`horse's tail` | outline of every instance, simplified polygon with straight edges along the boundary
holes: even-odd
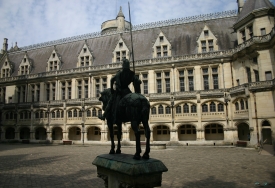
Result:
[[[141,101],[142,108],[141,110],[143,118],[142,119],[146,121],[148,121],[150,112],[149,109],[150,111],[150,104],[148,100],[144,97]]]

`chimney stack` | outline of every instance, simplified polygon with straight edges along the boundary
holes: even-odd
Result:
[[[8,39],[6,38],[4,38],[3,46],[2,51],[3,52],[7,51],[8,49]]]
[[[238,6],[238,12],[239,14],[242,10],[244,4],[244,0],[237,0]]]

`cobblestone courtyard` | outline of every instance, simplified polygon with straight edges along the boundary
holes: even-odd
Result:
[[[253,149],[218,147],[170,147],[165,150],[151,150],[151,157],[159,159],[167,166],[168,170],[163,176],[162,187],[231,187],[255,187],[256,181],[262,184],[266,182],[269,184],[265,187],[275,187],[275,157],[271,156],[259,155],[257,151]],[[92,162],[97,155],[103,154],[109,152],[109,146],[97,146],[91,145],[87,146],[75,145],[70,146],[56,145],[0,144],[0,187],[7,188],[24,187],[28,188],[37,187],[86,187],[99,188],[104,187],[103,180],[97,178],[96,167],[92,165]],[[135,149],[131,147],[124,147],[121,152],[133,154]]]

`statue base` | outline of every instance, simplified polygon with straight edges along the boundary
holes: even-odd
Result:
[[[145,159],[137,160],[133,159],[133,155],[125,154],[104,154],[96,157],[92,164],[97,166],[98,177],[103,179],[105,183],[105,188],[124,188],[128,187],[139,188],[151,188],[161,186],[162,178],[162,172],[168,171],[165,165],[159,160],[151,158],[146,160]]]

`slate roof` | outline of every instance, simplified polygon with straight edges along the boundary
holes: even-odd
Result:
[[[135,60],[150,59],[152,58],[152,48],[161,30],[172,45],[172,56],[179,56],[197,53],[197,40],[206,24],[216,37],[219,50],[225,50],[233,48],[236,40],[236,35],[233,31],[232,26],[236,22],[237,16],[233,16],[229,17],[195,22],[162,27],[158,27],[135,31],[133,31],[133,39]],[[47,62],[53,50],[56,49],[57,53],[61,56],[62,63],[61,68],[62,70],[76,68],[79,53],[85,43],[85,39],[80,41],[70,42],[53,46],[46,47],[29,50],[27,52],[28,56],[31,60],[33,66],[30,74],[35,74],[46,71]],[[120,34],[107,35],[95,38],[91,38],[86,40],[87,45],[92,52],[93,58],[93,65],[103,65],[112,63],[113,52],[121,36],[128,47],[132,46],[131,45],[129,32],[125,32]],[[19,66],[25,54],[25,51],[21,51],[8,53],[9,58],[15,68],[11,76],[17,76]],[[2,61],[0,67],[2,67],[3,63]]]
[[[269,8],[273,8],[274,10],[274,7],[272,3],[268,0],[246,0],[246,1],[243,6],[242,10],[238,16],[238,18],[237,22],[241,21],[243,19],[252,12],[256,10],[264,9],[264,8],[268,9]]]

